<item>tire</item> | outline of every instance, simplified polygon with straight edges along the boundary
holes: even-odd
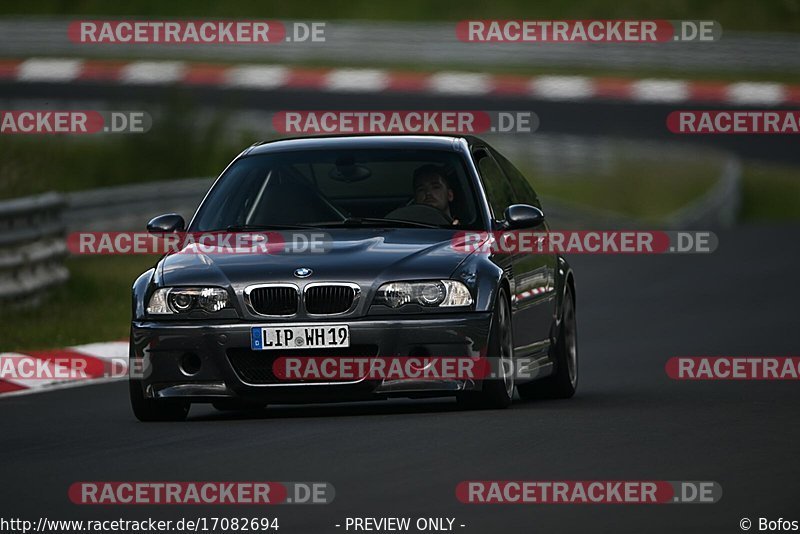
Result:
[[[167,421],[181,421],[185,420],[188,414],[190,407],[190,403],[177,400],[167,400],[151,399],[145,398],[141,380],[129,377],[129,393],[131,406],[134,414],[138,420],[144,422]],[[134,369],[133,364],[133,359],[131,353],[129,364],[131,369]]]
[[[190,404],[186,402],[174,400],[167,400],[149,399],[145,398],[143,392],[140,380],[129,379],[130,400],[133,412],[136,418],[140,421],[144,422],[167,421],[182,421],[186,419],[190,408]]]
[[[457,400],[462,407],[469,409],[500,409],[507,408],[512,402],[515,384],[513,368],[513,332],[509,302],[505,290],[501,289],[498,294],[492,319],[487,353],[491,366],[491,373],[496,377],[502,377],[482,381],[482,387],[480,391],[472,392],[465,392],[457,396]]]
[[[555,366],[553,374],[543,379],[520,385],[517,387],[520,397],[524,399],[564,399],[572,397],[576,393],[578,382],[578,363],[577,326],[574,297],[569,286],[566,291],[562,308],[562,314],[556,343],[553,345]]]

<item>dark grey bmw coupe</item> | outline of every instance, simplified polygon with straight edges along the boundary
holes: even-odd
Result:
[[[515,389],[521,398],[567,398],[575,394],[578,378],[574,275],[566,260],[557,254],[510,253],[453,246],[467,232],[548,231],[541,205],[528,180],[509,161],[481,139],[468,136],[386,135],[289,139],[252,145],[233,160],[213,185],[188,225],[177,213],[156,217],[147,226],[156,234],[259,232],[316,233],[323,236],[320,250],[296,249],[254,253],[234,249],[216,253],[183,250],[168,254],[134,282],[130,353],[130,399],[135,416],[142,421],[185,419],[192,403],[211,403],[220,410],[261,408],[269,404],[370,400],[397,397],[455,396],[464,407],[503,408],[511,404]],[[366,358],[374,363],[393,358],[414,358],[427,364],[439,357],[485,359],[491,371],[479,376],[377,376],[364,372],[328,379],[288,376],[276,371],[276,363],[285,360]]]

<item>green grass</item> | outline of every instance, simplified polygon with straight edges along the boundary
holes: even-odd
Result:
[[[663,162],[627,161],[623,158],[618,158],[611,168],[602,172],[580,173],[567,176],[537,175],[530,171],[526,173],[529,177],[536,177],[532,180],[535,188],[540,195],[592,210],[609,211],[655,224],[704,193],[714,184],[721,170],[719,166],[712,161],[680,162]]]
[[[6,309],[0,312],[0,352],[9,351],[49,349],[93,342],[127,339],[131,317],[131,287],[137,276],[154,265],[157,260],[157,256],[97,256],[69,258],[66,263],[72,277],[66,284],[54,290],[44,305],[34,309]]]
[[[536,175],[528,170],[527,176],[535,176],[534,186],[539,194],[581,207],[612,212],[658,224],[663,218],[705,192],[712,186],[720,170],[709,162],[688,162],[656,165],[620,161],[611,173],[562,176]],[[742,203],[739,219],[744,222],[775,221],[800,221],[800,167],[772,164],[744,163],[742,177]]]
[[[743,201],[740,215],[742,220],[749,221],[781,221],[798,220],[800,216],[800,168],[797,167],[752,163],[744,165],[743,174]]]
[[[42,0],[35,2],[20,0],[5,0],[0,7],[0,13],[79,16],[84,15],[159,17],[257,18],[319,20],[346,19],[379,20],[456,20],[473,18],[586,19],[594,18],[605,19],[631,18],[692,19],[718,20],[724,29],[735,30],[800,32],[800,3],[796,0],[757,2],[749,0],[596,0],[541,0],[534,2],[523,0],[495,0],[490,3],[480,0],[406,0],[402,2],[383,2],[371,0],[312,0],[301,2],[288,2],[277,0],[243,0],[236,2],[220,2],[212,0],[178,0],[171,2],[157,2],[153,0],[134,2],[108,2],[101,0],[83,0],[79,2],[65,2],[61,0]]]
[[[52,190],[71,191],[125,184],[175,179],[176,177],[215,176],[244,148],[257,140],[251,135],[227,136],[222,130],[224,120],[221,115],[200,128],[193,123],[194,112],[188,105],[174,105],[156,120],[151,130],[145,134],[78,136],[5,136],[0,146],[0,199],[36,194]]]

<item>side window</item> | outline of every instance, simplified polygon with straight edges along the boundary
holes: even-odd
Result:
[[[538,197],[535,192],[530,183],[520,171],[508,160],[496,151],[492,150],[493,155],[506,175],[509,179],[515,192],[519,202],[537,207],[541,209],[541,207]]]
[[[495,219],[502,219],[505,209],[510,205],[516,203],[514,192],[509,182],[498,165],[485,149],[479,148],[474,151],[478,167]]]

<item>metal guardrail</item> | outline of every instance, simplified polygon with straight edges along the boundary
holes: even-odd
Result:
[[[63,213],[66,203],[63,195],[56,193],[47,193],[42,195],[0,202],[0,303],[16,305],[34,305],[39,302],[48,288],[62,283],[68,279],[69,274],[62,262],[67,253]]]
[[[663,218],[661,224],[648,224],[640,220],[613,212],[595,209],[554,200],[545,197],[543,201],[549,219],[555,221],[559,228],[632,229],[655,226],[673,230],[691,230],[732,226],[736,222],[742,202],[741,195],[742,169],[741,161],[735,156],[730,156],[724,161],[722,171],[711,188],[702,195]]]
[[[181,213],[187,221],[196,209],[213,182],[214,178],[192,178],[177,180],[102,188],[65,194],[67,208],[64,213],[64,218],[68,231],[103,231],[142,230],[149,219],[167,212]]]
[[[800,36],[789,33],[765,33],[725,31],[717,42],[619,43],[463,43],[456,38],[455,22],[402,22],[335,20],[326,22],[324,43],[302,42],[264,46],[244,46],[236,44],[172,44],[93,46],[70,42],[66,31],[71,19],[60,17],[25,17],[0,18],[0,48],[8,57],[43,56],[112,57],[132,57],[144,59],[181,59],[271,62],[332,62],[348,64],[408,64],[443,65],[461,68],[479,69],[486,66],[512,66],[601,68],[641,68],[703,72],[710,71],[735,71],[743,75],[753,72],[782,73],[800,68]]]
[[[71,231],[100,231],[142,229],[148,219],[165,212],[178,211],[187,216],[192,214],[212,182],[211,177],[167,182],[104,188],[75,193],[62,194],[54,192],[0,202],[0,304],[16,306],[34,306],[40,302],[49,288],[62,284],[69,278],[69,273],[63,262],[68,253],[66,234]]]
[[[714,185],[708,192],[669,216],[666,222],[667,226],[677,229],[729,226],[735,222],[738,216],[741,205],[742,164],[738,158],[732,156],[727,159],[722,173]]]

